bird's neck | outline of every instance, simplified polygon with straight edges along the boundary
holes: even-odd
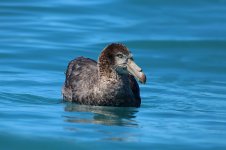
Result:
[[[118,82],[120,82],[122,77],[115,71],[117,70],[115,70],[109,66],[99,64],[98,69],[98,74],[99,80],[101,83],[105,83],[116,84]]]
[[[111,60],[107,59],[107,56],[106,58],[105,53],[102,53],[98,60],[98,69],[99,87],[102,89],[110,89],[108,88],[117,89],[127,89],[125,88],[129,85],[129,81],[127,75],[123,74],[119,74],[112,66],[113,66]]]
[[[116,70],[112,68],[106,68],[107,66],[105,65],[101,66],[101,64],[98,64],[98,76],[99,78],[98,82],[97,89],[99,96],[102,101],[106,101],[109,103],[113,103],[116,105],[124,103],[128,101],[134,100],[133,94],[131,89],[128,76],[125,74],[118,74]]]

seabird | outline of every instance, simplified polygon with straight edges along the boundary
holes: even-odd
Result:
[[[144,84],[146,81],[146,77],[141,68],[135,63],[132,55],[128,48],[122,44],[116,43],[112,43],[103,49],[99,57],[97,62],[91,59],[83,57],[79,57],[69,62],[66,73],[66,77],[65,82],[63,86],[62,91],[64,101],[75,102],[79,104],[90,105],[106,106],[129,107],[139,107],[141,103],[140,92],[139,86],[136,79]]]

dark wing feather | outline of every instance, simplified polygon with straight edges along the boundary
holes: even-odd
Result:
[[[80,98],[88,94],[86,93],[92,88],[90,87],[96,84],[94,82],[98,81],[97,80],[97,62],[91,59],[82,57],[78,57],[70,62],[67,68],[66,75],[65,83],[63,88],[62,90],[63,98],[66,100],[73,101]]]

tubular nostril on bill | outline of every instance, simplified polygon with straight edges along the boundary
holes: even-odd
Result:
[[[142,70],[139,66],[136,65],[134,61],[130,60],[128,63],[130,64],[130,66],[139,72],[143,71]]]

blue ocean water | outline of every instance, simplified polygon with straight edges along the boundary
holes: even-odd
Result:
[[[176,0],[170,1],[160,0],[46,0],[1,0],[0,5],[0,150],[25,149],[105,149],[184,149],[212,149],[216,150],[226,149],[226,25],[226,0],[196,0],[182,1]],[[61,88],[65,78],[64,73],[70,60],[79,56],[85,56],[96,60],[101,50],[110,42],[122,42],[132,51],[136,61],[146,74],[148,80],[146,85],[141,85],[142,104],[140,108],[121,108],[93,106],[86,106],[67,103],[62,103]]]

